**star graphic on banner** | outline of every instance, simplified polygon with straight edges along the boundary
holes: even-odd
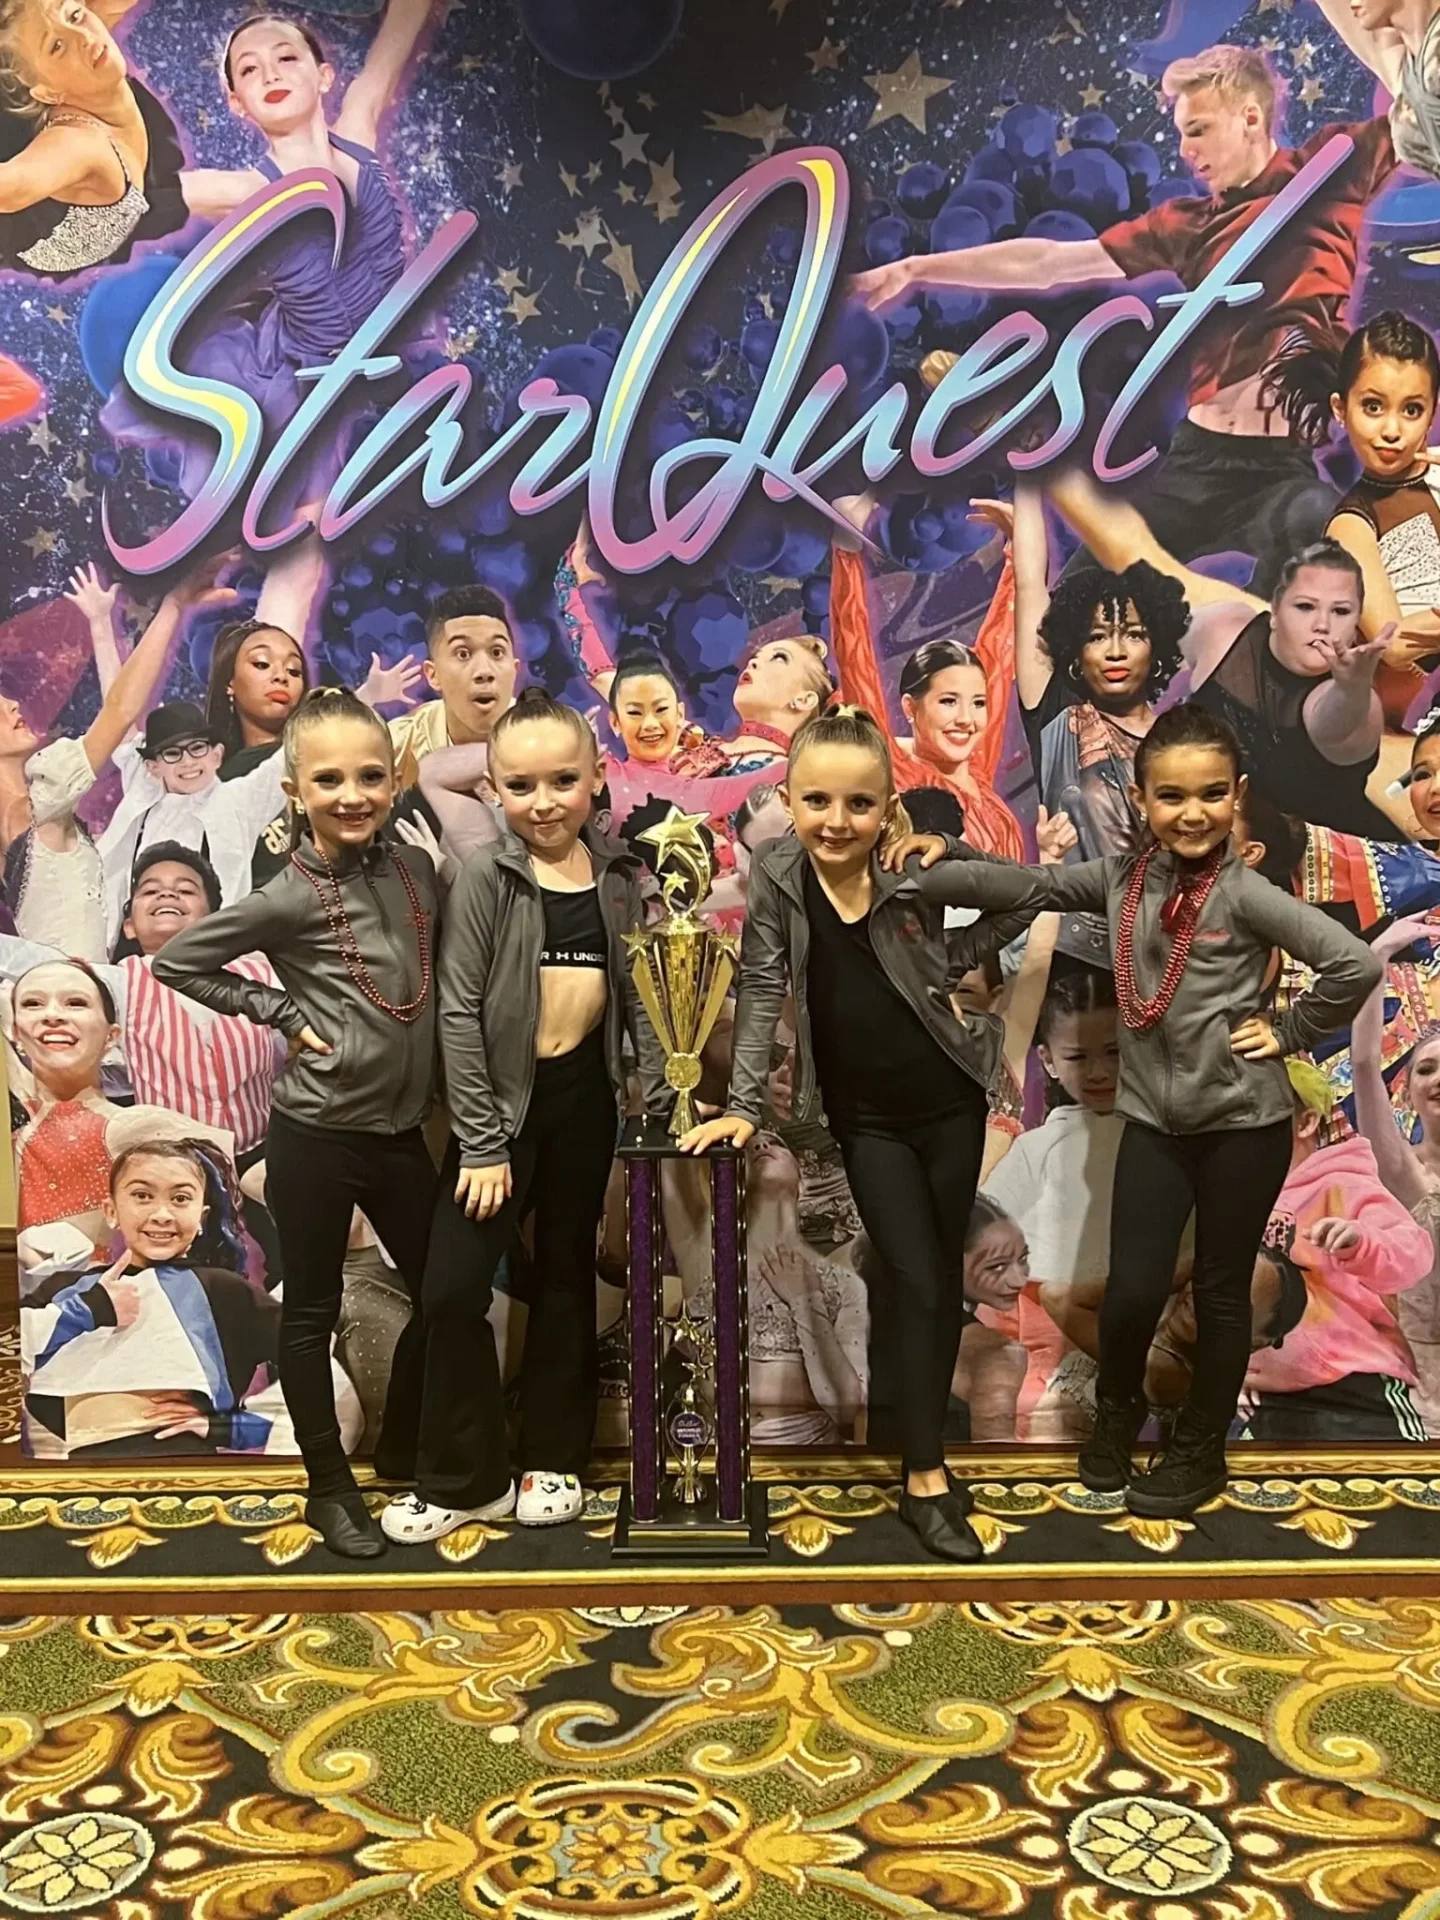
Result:
[[[636,204],[638,197],[636,191],[629,183],[621,182],[616,190],[617,196],[622,204]]]
[[[580,197],[580,188],[577,178],[562,165],[559,169],[559,177],[569,197]]]
[[[1293,59],[1296,69],[1310,69],[1313,65],[1318,48],[1306,38],[1294,50]]]
[[[620,280],[629,308],[633,308],[643,292],[636,273],[631,245],[622,246],[607,226],[606,235],[611,250],[602,258],[602,264]]]
[[[787,106],[783,104],[777,108],[766,108],[757,104],[738,116],[724,116],[708,111],[706,115],[708,130],[733,134],[759,142],[767,155],[773,152],[778,140],[791,137],[786,123]]]
[[[616,101],[608,98],[605,107],[606,116],[613,125],[625,125],[626,117],[623,107]]]
[[[462,56],[458,64],[458,72],[461,77],[468,77],[483,69],[485,63],[482,57],[476,54],[467,54]]]
[[[43,416],[28,428],[28,439],[30,444],[39,448],[48,459],[54,443],[54,437],[50,428],[47,415]]]
[[[1260,51],[1273,55],[1283,50],[1284,43],[1280,37],[1275,35],[1264,35],[1258,43]]]
[[[652,112],[656,110],[657,103],[653,96],[647,93],[639,93],[637,97],[637,104],[644,109]]]
[[[604,224],[598,211],[590,210],[580,215],[576,230],[572,233],[561,233],[557,235],[557,240],[569,250],[583,249],[587,258],[599,247],[606,243]]]
[[[94,495],[82,475],[66,480],[63,490],[72,503],[79,506]]]
[[[496,285],[504,293],[511,294],[517,291],[523,283],[524,276],[518,269],[505,269],[497,271],[494,277]]]
[[[1064,16],[1064,25],[1055,29],[1047,36],[1048,44],[1055,45],[1071,41],[1077,41],[1087,37],[1085,29],[1073,11],[1066,9]]]
[[[1320,100],[1323,96],[1324,91],[1323,82],[1317,77],[1309,77],[1303,83],[1300,90],[1300,98],[1303,104],[1312,104]]]
[[[497,177],[502,191],[507,193],[522,186],[522,165],[512,162],[507,162],[499,169]]]
[[[1104,90],[1092,83],[1081,90],[1081,96],[1082,107],[1087,110],[1098,109],[1103,103],[1106,96]]]
[[[41,555],[55,552],[58,546],[59,538],[58,530],[37,529],[36,533],[23,540],[21,544],[29,548],[33,557],[38,559]]]
[[[929,98],[950,89],[950,80],[924,74],[919,51],[912,51],[895,71],[888,73],[876,73],[865,76],[865,83],[878,94],[877,104],[867,126],[872,128],[896,117],[903,117],[922,134],[927,133],[926,108]]]
[[[645,144],[646,136],[637,132],[622,118],[620,124],[623,130],[620,137],[609,143],[620,153],[622,169],[631,165],[646,165]]]
[[[584,177],[586,183],[593,184],[600,179],[603,171],[602,161],[594,160],[587,166]]]
[[[479,341],[479,332],[475,326],[469,326],[458,332],[451,330],[447,336],[444,349],[446,354],[452,361],[475,351]]]
[[[787,592],[800,590],[802,583],[799,579],[788,578],[770,574],[761,577],[760,585],[772,596]]]
[[[1259,0],[1258,12],[1262,13],[1273,11],[1289,11],[1293,8],[1294,0]]]
[[[674,170],[674,151],[663,163],[648,162],[651,178],[651,187],[642,204],[656,209],[657,223],[663,224],[679,215],[681,188]]]
[[[60,305],[48,305],[45,310],[47,318],[57,325],[63,325],[68,324],[70,317],[67,309]]]
[[[832,43],[827,35],[820,46],[807,54],[812,73],[838,69],[841,57],[847,48],[847,42]]]
[[[519,326],[537,316],[539,309],[539,296],[522,293],[517,290],[503,311],[510,314]]]

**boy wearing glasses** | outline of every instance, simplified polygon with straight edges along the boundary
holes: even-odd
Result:
[[[257,836],[284,807],[281,755],[272,755],[247,773],[221,784],[218,777],[225,749],[199,707],[185,700],[157,706],[148,716],[143,737],[118,748],[114,757],[122,778],[123,796],[98,845],[105,881],[107,936],[111,948],[119,935],[137,861],[146,846],[163,841],[196,850],[208,860],[220,883],[222,905],[243,897],[251,891],[251,865]]]

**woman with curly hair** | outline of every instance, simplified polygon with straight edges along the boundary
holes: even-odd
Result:
[[[1076,861],[1129,849],[1137,820],[1130,798],[1136,749],[1154,721],[1154,704],[1184,664],[1181,642],[1191,617],[1182,585],[1140,560],[1115,573],[1094,565],[1061,577],[1052,591],[1047,587],[1048,553],[1041,495],[1033,487],[1018,486],[1013,502],[977,501],[974,510],[1010,535],[1015,584],[1016,687],[1042,802],[1050,814],[1067,813],[1077,831]]]

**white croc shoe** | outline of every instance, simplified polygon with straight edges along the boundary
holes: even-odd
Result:
[[[537,1471],[524,1474],[521,1480],[515,1514],[518,1524],[535,1527],[562,1524],[579,1518],[583,1510],[584,1497],[580,1482],[575,1475]]]
[[[513,1481],[502,1497],[482,1507],[468,1510],[453,1509],[427,1503],[414,1491],[391,1500],[382,1513],[380,1523],[385,1536],[396,1544],[420,1544],[437,1540],[469,1524],[505,1519],[513,1513],[516,1502],[516,1493]]]

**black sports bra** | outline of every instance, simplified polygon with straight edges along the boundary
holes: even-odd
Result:
[[[542,888],[545,934],[540,960],[541,967],[606,969],[608,965],[608,947],[596,889],[592,887],[573,892],[562,892]]]

